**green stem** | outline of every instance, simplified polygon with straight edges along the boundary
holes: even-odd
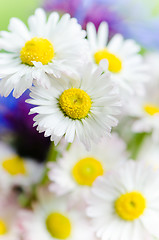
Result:
[[[47,168],[47,163],[50,162],[55,162],[57,158],[57,157],[61,156],[61,152],[58,150],[57,149],[54,144],[53,141],[50,146],[50,147],[46,161],[46,167],[44,171],[44,173],[42,179],[40,183],[43,185],[43,184],[47,184],[49,181],[48,174],[49,168]],[[66,147],[67,152],[70,149],[71,145],[71,143],[69,143]]]
[[[128,151],[132,154],[131,155],[130,157],[135,160],[136,160],[137,156],[142,145],[145,138],[146,137],[150,136],[148,135],[150,134],[143,132],[145,133],[138,133],[134,134],[130,141],[129,142],[127,147]]]
[[[58,151],[57,151],[53,142],[51,142],[50,147],[48,154],[48,155],[45,162],[46,164],[44,171],[43,176],[40,183],[43,185],[43,184],[47,184],[49,180],[48,178],[48,174],[49,168],[48,170],[47,164],[48,162],[52,162],[56,161],[57,155],[58,155]]]

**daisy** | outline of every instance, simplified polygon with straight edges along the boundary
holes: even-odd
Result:
[[[112,79],[114,80],[115,84],[118,84],[122,92],[122,95],[127,93],[127,95],[136,93],[141,94],[143,93],[143,88],[142,83],[147,79],[146,68],[143,64],[143,60],[141,55],[139,55],[140,47],[132,40],[124,40],[121,34],[116,34],[108,43],[109,34],[108,30],[108,26],[106,22],[102,22],[100,25],[97,34],[95,27],[92,22],[87,24],[87,36],[92,54],[92,59],[94,63],[99,64],[103,59],[107,59],[109,63],[109,68],[108,68],[112,75]],[[105,70],[105,66],[103,64],[103,70]]]
[[[72,144],[69,150],[64,153],[62,157],[58,159],[55,163],[51,162],[47,165],[50,169],[49,174],[48,173],[49,178],[52,182],[49,187],[50,190],[58,195],[62,195],[66,193],[70,193],[74,194],[78,192],[80,196],[83,195],[85,190],[86,194],[92,185],[95,179],[99,176],[113,168],[117,167],[125,162],[126,158],[126,145],[116,134],[112,134],[112,136],[109,140],[105,138],[98,144],[93,144],[91,151],[88,152],[83,145],[77,140]]]
[[[68,208],[67,199],[63,198],[48,197],[47,192],[43,192],[43,200],[40,200],[40,202],[34,206],[33,212],[21,212],[19,219],[22,231],[22,235],[24,240],[36,240],[34,239],[43,240],[56,240],[60,239],[75,240],[81,240],[94,239],[92,230],[87,220],[82,213],[76,210],[70,209]]]
[[[29,159],[24,159],[17,155],[15,151],[9,146],[2,142],[0,142],[0,189],[5,191],[9,190],[15,186],[20,186],[26,188],[27,188],[36,183],[41,179],[43,170],[42,165],[35,163],[33,160]]]
[[[143,239],[146,240],[154,239],[153,237],[159,238],[159,227],[158,229],[159,221],[159,177],[158,172],[151,168],[146,166],[142,163],[137,163],[129,159],[126,164],[122,166],[117,170],[111,171],[105,175],[97,178],[92,188],[92,194],[89,200],[89,205],[87,211],[88,216],[92,218],[92,222],[97,236],[103,240],[117,240],[119,239],[124,240],[128,239],[133,240],[139,240]]]
[[[132,126],[132,130],[135,132],[146,132],[151,133],[152,131],[154,141],[159,141],[159,94],[158,96],[159,83],[152,78],[152,83],[147,85],[147,90],[145,96],[136,98],[132,98],[128,104],[126,110],[127,114],[135,118]]]
[[[45,89],[39,86],[32,87],[30,96],[33,97],[26,102],[39,106],[31,109],[30,113],[37,113],[38,115],[34,117],[35,124],[34,124],[39,132],[45,132],[45,136],[51,136],[51,140],[55,142],[55,146],[64,135],[66,142],[73,142],[76,135],[83,144],[88,148],[90,147],[92,141],[97,142],[102,136],[109,135],[112,127],[117,125],[117,121],[115,115],[119,114],[119,110],[120,102],[118,98],[118,94],[109,77],[109,73],[102,74],[103,70],[99,67],[95,68],[93,64],[87,64],[84,69],[80,81],[74,78],[74,81],[68,80],[63,76],[59,81],[52,79],[52,85],[49,89]]]
[[[0,36],[0,49],[4,49],[5,53],[0,53],[0,78],[3,78],[0,82],[0,94],[6,97],[14,88],[13,96],[17,98],[21,96],[24,91],[32,86],[33,80],[37,80],[38,83],[44,87],[50,87],[50,81],[47,75],[52,75],[55,77],[59,78],[62,72],[69,73],[74,75],[76,68],[80,66],[82,61],[82,57],[86,45],[85,35],[85,31],[81,30],[81,27],[74,18],[71,19],[69,14],[64,14],[59,20],[60,16],[54,11],[47,20],[45,12],[41,9],[37,9],[34,15],[29,17],[28,22],[29,30],[18,18],[12,18],[8,28],[10,32],[1,31]]]
[[[19,240],[20,238],[20,233],[18,225],[17,218],[19,208],[15,200],[15,196],[14,196],[10,194],[6,196],[3,196],[1,191],[0,202],[0,240]]]
[[[147,132],[151,133],[152,131],[153,140],[157,141],[158,143],[159,139],[159,123],[158,125],[159,119],[159,98],[158,94],[159,86],[159,70],[157,64],[158,59],[159,61],[159,55],[157,54],[147,54],[145,58],[148,65],[150,66],[151,72],[150,77],[151,75],[150,83],[149,81],[146,85],[146,91],[144,96],[143,97],[133,98],[129,100],[131,101],[127,105],[126,111],[129,116],[135,117],[135,121],[131,129],[135,132]]]

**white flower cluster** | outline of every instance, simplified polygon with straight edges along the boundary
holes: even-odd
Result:
[[[158,85],[159,75],[154,68],[152,81],[148,81],[150,77],[148,66],[153,67],[150,63],[155,56],[146,56],[146,61],[140,53],[140,48],[132,39],[124,40],[122,36],[117,34],[109,41],[108,25],[105,21],[101,23],[97,33],[94,24],[89,23],[85,32],[76,20],[65,13],[61,18],[57,12],[53,12],[47,19],[45,12],[41,9],[37,9],[34,15],[29,18],[27,27],[18,19],[12,18],[9,25],[9,32],[1,31],[0,36],[0,63],[0,94],[6,97],[12,92],[14,97],[18,98],[29,88],[31,99],[27,99],[27,103],[34,105],[29,114],[37,114],[34,118],[34,125],[40,133],[44,132],[44,137],[50,137],[55,146],[59,144],[56,149],[56,161],[49,160],[44,176],[42,176],[43,166],[34,163],[29,159],[23,159],[7,146],[2,143],[0,145],[0,201],[0,240],[89,240],[150,240],[159,239],[159,177],[158,166],[159,152],[158,148],[159,118],[159,110]],[[12,192],[19,185],[27,194],[31,194],[29,205],[30,209],[24,209],[17,204],[17,197]],[[140,137],[147,133],[147,138],[138,149],[141,142],[133,139],[129,139],[130,132],[140,132]],[[116,131],[110,134],[113,127],[118,125],[117,115],[120,117],[120,123]],[[134,156],[129,149],[136,144]],[[126,144],[130,140],[131,146]],[[131,159],[136,157],[136,162]],[[126,121],[127,117],[131,121]]]
[[[1,95],[7,97],[13,89],[13,96],[17,98],[21,96],[24,91],[29,88],[31,92],[28,102],[39,107],[32,108],[30,113],[38,113],[34,119],[38,132],[45,132],[45,136],[51,136],[51,140],[57,144],[64,135],[67,142],[73,142],[76,135],[82,141],[87,148],[90,148],[92,141],[98,142],[101,137],[110,134],[111,128],[117,125],[116,115],[120,113],[120,106],[124,96],[139,92],[142,88],[142,83],[147,79],[145,69],[142,58],[138,53],[140,50],[139,46],[132,40],[124,40],[121,35],[116,35],[108,44],[108,27],[105,22],[101,23],[97,35],[93,24],[88,24],[87,39],[85,39],[86,33],[73,17],[72,20],[68,14],[63,15],[60,20],[58,13],[53,12],[47,20],[46,15],[42,9],[37,9],[34,15],[29,18],[28,23],[29,29],[18,19],[12,18],[9,25],[9,32],[1,31],[0,48],[5,52],[0,54],[0,91]]]

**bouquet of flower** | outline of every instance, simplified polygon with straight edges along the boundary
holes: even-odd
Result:
[[[159,163],[159,97],[158,93],[159,85],[158,54],[146,51],[147,43],[134,38],[145,46],[142,49],[134,39],[126,38],[126,23],[122,21],[121,25],[111,25],[111,19],[102,19],[100,11],[104,11],[105,2],[101,0],[90,6],[94,9],[97,5],[97,12],[100,17],[96,23],[87,16],[94,16],[88,3],[78,0],[65,3],[53,1],[55,10],[71,11],[71,16],[67,13],[60,14],[54,10],[48,17],[42,8],[37,9],[33,15],[29,17],[27,26],[17,18],[11,18],[7,31],[0,31],[0,93],[3,98],[0,109],[1,130],[0,153],[0,240],[82,240],[152,240],[159,239]],[[49,1],[45,5],[45,10],[52,10]],[[133,32],[130,26],[129,35]],[[126,4],[124,0],[121,9]],[[117,15],[114,19],[118,21]]]

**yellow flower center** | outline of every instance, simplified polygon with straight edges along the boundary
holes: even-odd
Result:
[[[22,63],[27,64],[31,66],[33,66],[32,60],[33,61],[40,62],[44,65],[48,64],[53,58],[54,56],[54,49],[52,44],[49,40],[41,38],[33,37],[35,38],[33,38],[25,43],[25,46],[21,49],[20,56]]]
[[[5,223],[1,218],[0,220],[0,236],[3,235],[5,235],[7,232],[7,228]]]
[[[91,99],[89,95],[84,91],[80,89],[75,88],[71,88],[64,91],[61,95],[59,99],[59,104],[63,112],[69,117],[73,119],[81,119],[87,117],[91,107]]]
[[[69,219],[63,215],[59,213],[55,212],[57,213],[52,213],[47,217],[46,222],[46,226],[48,230],[52,237],[59,239],[65,239],[69,237],[71,233],[71,224]]]
[[[92,186],[93,183],[95,179],[99,176],[103,175],[104,170],[100,162],[94,158],[90,157],[89,157],[82,159],[76,163],[77,164],[73,167],[72,172],[74,178],[78,184],[83,185]]]
[[[142,194],[138,192],[129,192],[131,193],[122,194],[115,202],[115,209],[117,214],[123,219],[127,221],[132,221],[140,217],[140,215],[142,215],[146,207],[146,201]]]
[[[14,175],[22,174],[25,175],[27,173],[26,168],[24,162],[25,161],[18,156],[14,156],[14,157],[4,160],[2,164],[3,167],[9,174]]]
[[[146,113],[147,113],[152,116],[156,114],[157,113],[159,113],[159,107],[156,106],[151,104],[145,104],[147,105],[143,105],[145,106],[143,107]]]
[[[108,51],[106,50],[108,49],[104,49],[97,51],[94,55],[94,57],[95,61],[98,65],[102,59],[107,59],[109,63],[109,68],[108,66],[109,71],[113,72],[114,73],[119,73],[121,71],[122,67],[122,63],[120,59],[113,54]]]

